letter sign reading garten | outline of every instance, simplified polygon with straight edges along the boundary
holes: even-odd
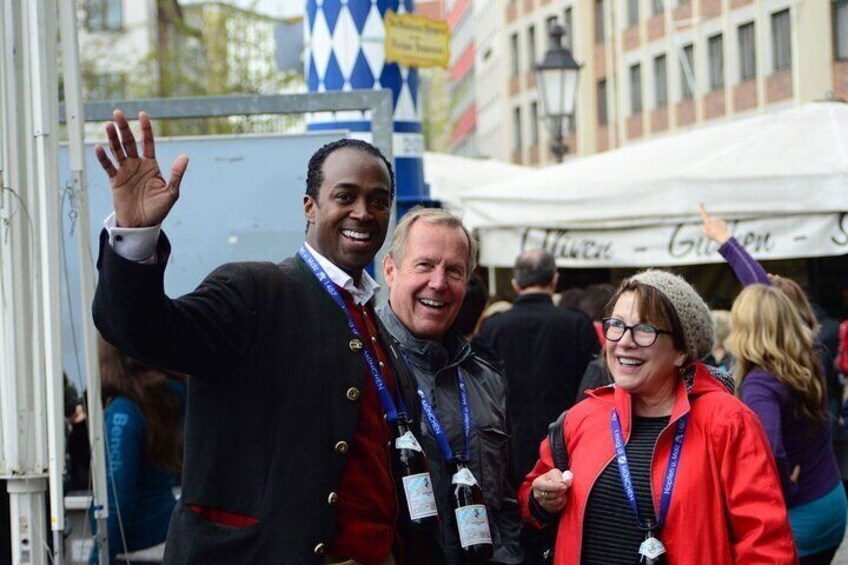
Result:
[[[438,67],[447,68],[449,62],[450,52],[449,46],[450,34],[446,21],[434,20],[423,16],[408,14],[399,15],[389,9],[385,16],[385,52],[387,62],[393,62],[410,67]]]
[[[529,249],[544,249],[552,253],[559,267],[635,267],[689,265],[722,262],[717,245],[702,235],[700,222],[686,221],[676,223],[608,228],[571,229],[552,227],[492,227],[478,228],[481,244],[480,265],[511,268],[516,254]],[[848,212],[761,217],[729,220],[728,225],[731,233],[756,259],[763,260],[836,256],[848,253]]]

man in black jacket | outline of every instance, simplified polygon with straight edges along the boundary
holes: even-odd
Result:
[[[516,260],[512,285],[518,297],[510,310],[485,320],[478,338],[499,353],[504,364],[508,387],[507,408],[511,424],[514,468],[513,478],[519,485],[536,461],[540,442],[545,438],[549,424],[557,419],[560,413],[573,405],[578,385],[589,361],[599,348],[597,335],[588,316],[556,307],[552,300],[559,278],[554,259],[550,253],[540,250],[523,252]],[[522,543],[527,551],[527,564],[541,563],[541,555],[545,542],[533,528],[523,528]]]
[[[355,140],[341,140],[323,147],[310,158],[303,206],[307,223],[306,240],[298,255],[279,263],[233,263],[217,268],[190,294],[172,300],[163,293],[163,275],[171,246],[159,227],[176,201],[189,158],[178,156],[166,182],[156,162],[150,119],[141,112],[142,156],[125,116],[118,110],[106,128],[112,159],[101,146],[95,152],[110,181],[115,212],[105,223],[98,263],[100,274],[93,310],[96,325],[106,339],[129,355],[153,366],[189,374],[182,496],[171,521],[165,563],[276,563],[297,565],[342,562],[394,565],[397,513],[390,449],[395,408],[400,393],[408,406],[415,401],[414,387],[395,378],[374,321],[373,296],[378,287],[365,270],[385,239],[395,189],[391,165],[374,146]]]
[[[468,341],[454,326],[476,258],[476,242],[458,217],[443,209],[414,208],[406,214],[395,230],[391,247],[383,263],[390,301],[378,310],[381,320],[402,351],[402,357],[418,385],[421,404],[430,406],[416,431],[427,458],[440,523],[435,542],[439,551],[427,561],[432,564],[461,565],[472,561],[462,548],[457,516],[451,508],[459,462],[463,462],[482,490],[485,500],[488,536],[476,530],[475,541],[489,537],[494,554],[488,564],[522,564],[523,556],[518,543],[520,520],[514,492],[507,480],[509,461],[505,383],[495,368],[473,352]]]
[[[588,317],[556,307],[552,300],[559,278],[553,257],[545,251],[531,250],[521,254],[516,261],[512,283],[518,297],[511,310],[483,321],[479,338],[499,353],[504,364],[509,389],[508,408],[512,431],[516,477],[520,482],[537,460],[539,444],[546,435],[548,424],[555,420],[561,412],[573,404],[577,387],[589,361],[599,347],[597,336]]]

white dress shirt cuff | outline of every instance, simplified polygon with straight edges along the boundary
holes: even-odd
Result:
[[[131,261],[143,264],[157,264],[157,245],[161,229],[161,224],[155,226],[140,228],[125,228],[117,226],[116,217],[114,212],[104,220],[104,226],[108,234],[109,243],[117,254]]]

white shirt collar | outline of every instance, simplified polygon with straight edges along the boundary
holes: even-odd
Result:
[[[306,242],[304,242],[305,247],[313,256],[329,277],[333,283],[350,293],[354,301],[358,305],[363,305],[372,299],[380,288],[380,286],[368,272],[363,270],[361,279],[358,288],[354,283],[353,278],[346,272],[319,253]]]

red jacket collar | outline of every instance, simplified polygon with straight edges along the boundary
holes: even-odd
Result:
[[[708,368],[699,360],[687,366],[688,370],[694,369],[694,376],[691,388],[688,392],[683,377],[679,378],[674,405],[672,409],[670,424],[676,421],[690,411],[690,401],[703,394],[711,392],[727,392],[723,385],[715,378],[711,374]],[[632,413],[632,400],[631,395],[619,387],[611,385],[589,390],[586,395],[609,403],[611,408],[615,407],[622,422],[622,432],[625,437],[629,437]]]

